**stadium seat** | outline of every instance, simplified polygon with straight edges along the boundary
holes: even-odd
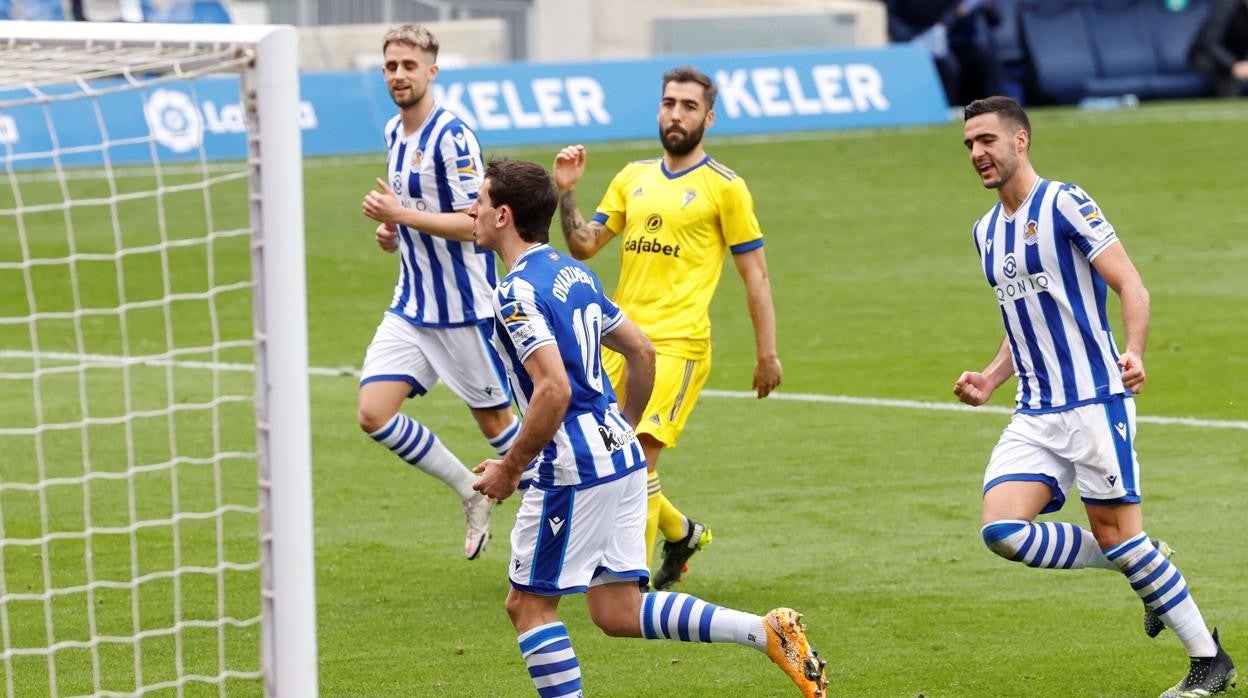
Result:
[[[1083,98],[1132,94],[1143,99],[1171,99],[1209,95],[1212,87],[1207,77],[1189,72],[1186,65],[1187,50],[1206,13],[1205,1],[1194,2],[1182,11],[1170,11],[1158,0],[1019,0],[1019,23],[1039,100],[1071,104]]]
[[[1021,32],[1020,21],[1020,8],[1028,0],[997,0],[994,5],[998,20],[995,26],[988,24],[981,14],[981,19],[984,23],[984,32],[988,35],[992,45],[988,55],[993,55],[996,61],[1003,93],[1024,102],[1023,88],[1027,75],[1027,57]]]
[[[998,23],[990,28],[990,33],[997,56],[1001,61],[1021,61],[1025,59],[1025,52],[1020,29],[1019,18],[1020,8],[1026,4],[1025,0],[999,0],[993,4],[998,16]]]
[[[1021,31],[1030,60],[1036,90],[1043,100],[1064,103],[1074,103],[1084,96],[1086,83],[1097,76],[1097,61],[1092,49],[1084,14],[1079,4],[1063,2],[1042,2],[1022,6],[1020,14]]]
[[[1189,72],[1187,65],[1187,54],[1193,40],[1208,11],[1206,2],[1191,2],[1186,9],[1176,12],[1165,9],[1161,3],[1153,3],[1146,9],[1144,16],[1159,66],[1157,74],[1150,76],[1151,91],[1159,97],[1170,98],[1182,98],[1211,95],[1213,87],[1208,77],[1202,74]]]
[[[1092,43],[1098,66],[1097,75],[1086,82],[1085,91],[1086,96],[1113,96],[1132,94],[1142,97],[1150,96],[1149,78],[1160,70],[1145,14],[1147,9],[1140,0],[1106,0],[1083,8],[1092,37]]]

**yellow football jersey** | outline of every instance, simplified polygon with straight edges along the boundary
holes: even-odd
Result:
[[[709,306],[719,280],[728,249],[737,255],[764,245],[751,195],[742,178],[708,156],[695,166],[676,173],[667,172],[662,159],[633,162],[623,168],[612,181],[594,217],[613,234],[622,236],[621,267],[618,286],[613,299],[661,351],[697,360],[710,354]]]

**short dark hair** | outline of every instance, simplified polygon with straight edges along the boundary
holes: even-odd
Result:
[[[491,182],[489,195],[491,205],[496,208],[506,205],[511,209],[520,238],[528,242],[548,242],[550,225],[558,203],[558,196],[551,178],[542,166],[532,162],[505,158],[491,158],[487,165],[484,177]]]
[[[690,65],[684,65],[666,71],[663,75],[662,87],[664,91],[668,83],[673,82],[683,83],[693,82],[703,86],[708,111],[713,109],[718,93],[717,87],[710,77]]]
[[[1016,128],[1025,131],[1030,139],[1031,129],[1029,118],[1021,105],[1015,100],[1006,96],[993,96],[973,101],[964,108],[964,121],[969,121],[971,118],[985,114],[994,113],[998,114],[998,118],[1012,123]]]

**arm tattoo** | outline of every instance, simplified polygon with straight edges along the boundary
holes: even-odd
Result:
[[[577,241],[584,243],[591,242],[583,217],[575,200],[572,189],[560,195],[560,221],[562,230],[566,240],[571,243],[574,237]]]

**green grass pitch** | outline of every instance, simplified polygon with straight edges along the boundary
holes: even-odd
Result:
[[[749,388],[754,346],[741,283],[729,262],[713,306],[714,364],[707,389],[679,445],[662,462],[665,491],[682,510],[710,524],[716,537],[677,589],[720,604],[760,613],[783,604],[804,612],[812,642],[827,660],[832,695],[932,697],[1020,696],[1155,696],[1186,672],[1187,662],[1173,632],[1149,641],[1140,628],[1140,602],[1119,575],[1100,570],[1040,571],[1004,562],[986,550],[979,537],[979,493],[983,468],[1006,414],[797,399],[755,401],[730,395]],[[1220,626],[1228,652],[1247,663],[1248,476],[1248,273],[1244,104],[1200,102],[1092,114],[1056,109],[1034,110],[1033,160],[1041,176],[1078,183],[1091,193],[1118,231],[1153,295],[1147,388],[1137,401],[1146,531],[1169,541],[1208,623]],[[982,368],[1002,337],[996,304],[978,271],[969,227],[996,199],[977,184],[956,122],[928,128],[729,139],[709,131],[708,151],[749,182],[766,239],[786,394],[953,404],[952,383],[962,370]],[[322,372],[311,379],[320,682],[322,696],[531,696],[533,692],[505,613],[507,541],[516,498],[496,509],[494,540],[479,561],[463,560],[460,504],[450,492],[371,442],[355,424],[356,378]],[[314,368],[357,367],[394,284],[396,259],[377,250],[359,204],[383,162],[378,157],[309,160],[305,169],[310,355]],[[590,696],[790,696],[795,690],[763,656],[738,647],[618,640],[602,636],[575,595],[562,604]],[[471,466],[490,454],[465,408],[443,387],[407,406]],[[577,196],[587,215],[623,162],[657,155],[657,143],[589,145],[589,169]],[[0,501],[7,535],[37,535],[34,508],[11,495]],[[193,400],[208,372],[136,373]],[[62,692],[90,690],[90,660],[66,655]],[[47,694],[46,666],[24,660],[18,695]],[[22,313],[23,279],[0,273],[2,314]],[[614,243],[589,264],[612,289],[619,263]],[[192,307],[174,321],[177,336],[200,342],[204,331]],[[227,603],[252,612],[254,576],[242,575]],[[0,406],[3,423],[27,423],[31,407],[6,397]],[[549,162],[557,148],[492,150],[486,152]],[[219,322],[230,337],[247,332],[246,305]],[[242,198],[214,213],[225,227],[247,215]],[[185,556],[196,557],[214,535],[187,530]],[[255,631],[232,634],[232,655],[256,647]],[[118,354],[121,340],[102,328],[97,353]],[[100,461],[123,446],[101,437],[89,447]],[[22,346],[25,328],[0,327],[4,346]],[[6,478],[27,461],[11,451],[0,453]],[[139,296],[151,282],[138,268],[127,279]],[[250,377],[230,373],[225,385],[245,393]],[[1074,503],[1056,517],[1083,523],[1083,509]],[[0,259],[21,259],[11,240],[0,240]],[[205,265],[199,257],[186,262],[189,287]],[[124,506],[125,495],[114,491],[93,507]],[[991,402],[998,408],[1012,404],[1012,381]],[[230,695],[255,695],[255,684],[231,683]],[[203,640],[207,663],[215,664],[216,635]],[[171,589],[152,588],[154,617]],[[228,529],[230,545],[247,545],[245,531]],[[226,424],[246,424],[232,406],[221,415]],[[216,695],[215,687],[190,686],[187,695]],[[115,666],[131,672],[131,657],[123,652]],[[70,443],[65,467],[81,468]],[[174,648],[153,645],[152,657],[168,656]],[[116,280],[101,272],[99,294]],[[187,467],[187,498],[198,477]],[[160,435],[139,441],[159,451]],[[55,231],[60,213],[40,220]],[[190,418],[183,432],[207,429]]]

